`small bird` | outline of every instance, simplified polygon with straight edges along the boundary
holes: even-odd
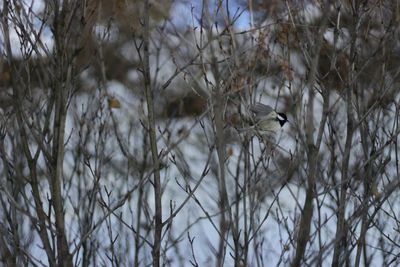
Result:
[[[250,107],[250,110],[253,114],[252,121],[252,125],[247,129],[252,129],[258,133],[262,135],[275,133],[282,128],[285,123],[288,122],[286,114],[280,112],[276,112],[273,108],[267,105],[260,103],[256,103]]]

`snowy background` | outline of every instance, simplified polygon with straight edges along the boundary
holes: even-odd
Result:
[[[148,14],[143,7],[145,1],[77,1],[2,1],[0,101],[1,125],[0,199],[1,263],[5,265],[48,266],[56,263],[68,266],[149,266],[153,261],[155,201],[154,173],[160,172],[162,209],[161,265],[170,266],[395,266],[400,265],[398,140],[400,51],[399,40],[399,8],[390,1],[355,3],[322,3],[315,1],[151,1]],[[238,130],[246,126],[249,104],[263,102],[288,115],[289,123],[273,136],[266,137]],[[154,104],[156,142],[160,167],[156,169],[151,151],[149,112],[146,99],[145,36],[144,17],[149,14],[149,43],[150,87]],[[62,148],[56,146],[58,106],[65,107]],[[61,251],[60,231],[65,234],[69,252]],[[59,181],[61,203],[57,204],[55,180]],[[59,157],[62,157],[61,175],[55,174]],[[63,216],[65,229],[56,221],[59,215]]]

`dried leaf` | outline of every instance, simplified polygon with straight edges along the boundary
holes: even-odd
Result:
[[[112,98],[108,98],[108,104],[110,109],[117,109],[121,108],[121,104],[119,100],[113,97]]]

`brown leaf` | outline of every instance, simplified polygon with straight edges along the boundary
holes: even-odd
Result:
[[[117,109],[121,108],[121,104],[119,100],[113,97],[109,98],[108,99],[108,104],[110,109]]]

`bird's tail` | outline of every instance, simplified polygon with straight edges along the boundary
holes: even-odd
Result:
[[[239,132],[243,132],[254,131],[255,129],[255,125],[250,126],[241,128],[236,128]]]

